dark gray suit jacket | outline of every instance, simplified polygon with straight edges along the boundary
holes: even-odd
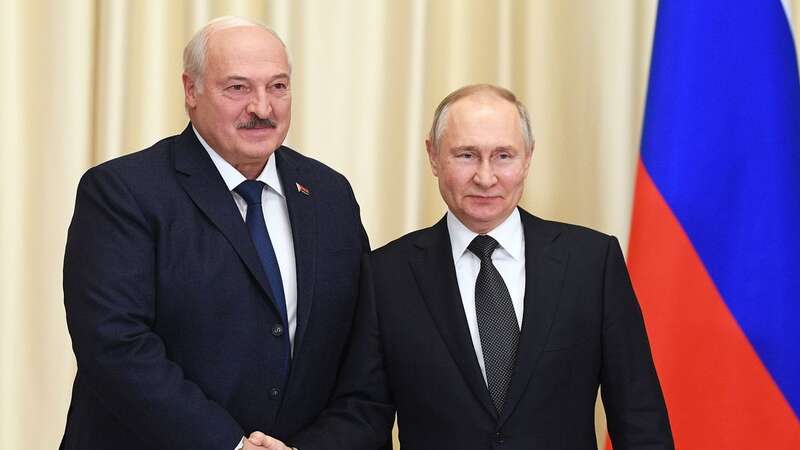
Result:
[[[595,449],[594,408],[597,391],[601,387],[614,449],[673,449],[668,416],[652,360],[640,309],[631,286],[617,239],[582,227],[542,220],[520,209],[526,245],[526,287],[523,320],[517,362],[503,413],[497,414],[478,365],[457,284],[446,221],[405,236],[374,252],[365,262],[361,299],[352,344],[334,402],[314,426],[294,436],[289,442],[304,450],[331,449],[375,449],[384,444],[396,408],[402,449],[516,449]]]

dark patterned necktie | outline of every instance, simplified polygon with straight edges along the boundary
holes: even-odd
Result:
[[[510,294],[500,274],[492,262],[492,253],[499,245],[497,241],[488,235],[477,235],[467,248],[479,258],[481,263],[475,286],[475,299],[477,320],[489,391],[498,413],[502,412],[514,367],[520,332]]]

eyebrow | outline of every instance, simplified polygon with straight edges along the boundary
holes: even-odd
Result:
[[[229,81],[249,81],[249,78],[242,76],[232,75],[234,76],[229,76],[224,79],[226,82]]]
[[[230,75],[225,78],[223,82],[238,81],[243,81],[250,82],[253,80],[245,76],[237,75]],[[279,73],[269,78],[268,83],[279,79],[284,79],[289,80],[290,78],[287,73]]]
[[[516,147],[512,146],[499,146],[494,149],[496,151],[514,151]]]
[[[466,145],[464,146],[459,146],[451,148],[452,151],[477,151],[480,149],[476,146]],[[514,146],[503,145],[495,147],[492,151],[511,151],[516,150]]]

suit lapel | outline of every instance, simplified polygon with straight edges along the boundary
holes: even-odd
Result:
[[[174,149],[174,160],[175,168],[179,173],[177,179],[196,205],[222,233],[231,244],[274,307],[274,303],[263,268],[249,234],[248,230],[234,201],[221,176],[189,125],[182,134],[177,137]]]
[[[510,390],[498,426],[502,425],[510,416],[526,389],[527,385],[546,342],[557,310],[568,255],[550,243],[559,235],[559,230],[538,218],[531,215],[520,208],[524,231],[525,243],[526,287],[524,297],[523,321],[517,358],[517,366],[512,378]]]
[[[497,414],[479,366],[466,321],[465,313],[459,292],[446,220],[442,219],[419,238],[416,244],[419,249],[416,259],[411,262],[412,270],[428,309],[449,351],[473,393],[486,410],[496,418]]]
[[[275,152],[277,168],[280,176],[290,218],[296,264],[297,294],[297,325],[295,333],[294,352],[296,354],[302,343],[312,309],[312,302],[314,289],[317,233],[313,191],[315,180],[309,179],[310,175],[307,171],[303,171],[298,158],[287,149],[281,147]],[[301,192],[301,188],[306,189],[306,193]]]

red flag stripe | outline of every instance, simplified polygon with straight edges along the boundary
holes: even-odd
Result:
[[[791,409],[726,306],[681,226],[658,191],[641,162],[638,169],[628,263],[633,283],[643,310],[655,361],[669,411],[677,448],[691,450],[754,448],[777,450],[800,450],[800,426]]]

